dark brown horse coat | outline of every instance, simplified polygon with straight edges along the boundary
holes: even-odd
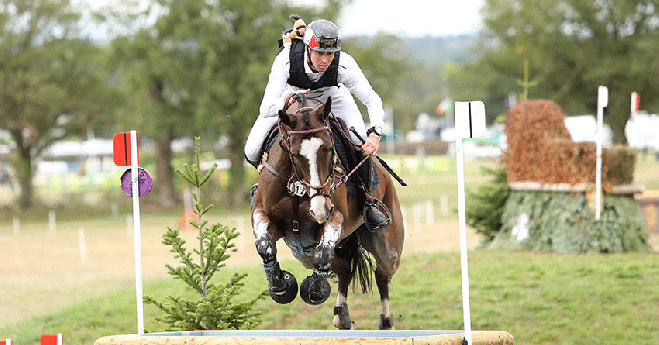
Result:
[[[403,219],[393,181],[384,168],[374,159],[374,164],[380,177],[380,183],[370,194],[384,203],[391,213],[392,221],[389,226],[376,232],[370,232],[363,225],[362,212],[363,198],[355,195],[354,186],[347,186],[345,174],[337,174],[333,137],[328,122],[331,106],[331,98],[321,107],[313,107],[310,100],[301,98],[279,114],[280,138],[270,151],[260,175],[252,215],[252,222],[258,254],[262,257],[271,296],[279,303],[287,303],[293,300],[297,293],[297,283],[291,274],[280,269],[277,259],[276,240],[283,239],[295,256],[306,268],[313,269],[313,274],[304,280],[300,288],[300,296],[309,304],[320,304],[326,300],[331,290],[326,278],[330,270],[336,274],[338,279],[338,291],[335,312],[334,325],[341,329],[355,328],[350,318],[346,301],[349,286],[355,274],[355,265],[364,267],[366,257],[362,249],[371,253],[376,262],[375,277],[382,303],[380,329],[393,329],[393,319],[390,313],[388,291],[391,278],[399,268],[404,238]],[[368,277],[361,274],[367,282]]]

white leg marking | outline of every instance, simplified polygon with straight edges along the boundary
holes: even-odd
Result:
[[[333,249],[339,240],[341,235],[341,223],[327,222],[324,227],[324,233],[321,239],[319,246],[331,246]]]
[[[257,242],[260,241],[267,241],[266,236],[268,232],[269,220],[263,213],[261,209],[258,209],[253,212],[253,231]],[[269,249],[268,255],[272,255],[271,249]]]
[[[386,298],[381,301],[382,309],[382,314],[384,314],[386,316],[390,315],[390,311],[389,300],[390,299]]]
[[[347,297],[341,292],[338,292],[337,295],[337,301],[335,305],[338,306],[340,306],[342,303],[347,301]]]

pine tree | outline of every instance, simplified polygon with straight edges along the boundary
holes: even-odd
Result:
[[[145,296],[143,301],[154,305],[166,313],[161,317],[156,317],[156,320],[168,324],[170,330],[205,330],[250,329],[262,322],[260,313],[251,311],[254,304],[265,296],[268,291],[264,291],[252,299],[237,303],[232,300],[240,294],[240,289],[244,286],[243,279],[248,275],[235,273],[228,283],[214,284],[210,282],[215,273],[226,266],[223,262],[231,256],[226,251],[236,246],[230,242],[239,236],[238,232],[219,223],[208,225],[208,221],[203,218],[214,205],[204,206],[201,202],[201,188],[210,178],[217,167],[216,163],[202,178],[200,170],[199,138],[195,138],[195,153],[196,163],[190,167],[185,163],[182,171],[176,168],[176,172],[195,188],[193,195],[195,202],[194,212],[196,219],[189,222],[199,231],[199,247],[189,251],[185,248],[186,241],[180,237],[179,228],[169,228],[163,236],[163,243],[171,247],[170,252],[175,253],[175,257],[181,262],[182,266],[176,267],[166,264],[170,275],[181,280],[191,287],[201,296],[197,299],[190,300],[180,296],[170,295],[161,303],[151,296]],[[194,262],[196,255],[199,259],[198,263]]]
[[[507,184],[507,172],[504,168],[492,169],[485,167],[481,167],[481,172],[492,176],[494,178],[489,183],[478,187],[477,192],[469,191],[468,193],[470,204],[466,213],[466,221],[468,225],[476,230],[476,232],[484,237],[485,242],[491,242],[502,228],[502,215],[510,193],[510,188]]]

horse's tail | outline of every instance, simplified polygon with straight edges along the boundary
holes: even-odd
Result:
[[[370,255],[368,253],[359,243],[359,238],[356,231],[349,236],[346,242],[341,249],[341,253],[336,253],[344,257],[349,258],[350,262],[350,274],[352,278],[352,285],[354,291],[358,280],[363,293],[367,293],[372,291],[372,281],[375,270],[375,266]]]

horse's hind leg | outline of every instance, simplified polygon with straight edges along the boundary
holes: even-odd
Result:
[[[381,310],[379,326],[379,330],[394,330],[394,322],[393,317],[390,313],[389,296],[389,285],[391,280],[391,276],[383,272],[379,265],[375,272],[376,283],[378,287],[379,292],[381,301]]]
[[[350,258],[345,256],[349,254],[340,248],[336,248],[336,255],[332,264],[332,271],[337,274],[338,284],[337,301],[334,307],[334,314],[333,325],[340,330],[353,330],[357,329],[355,322],[351,320],[348,308],[347,300],[348,290],[352,279],[351,264]]]
[[[390,226],[375,233],[369,232],[363,230],[359,232],[361,242],[365,249],[374,255],[377,265],[375,273],[376,284],[378,288],[381,301],[381,309],[379,329],[388,330],[394,329],[393,321],[393,317],[390,312],[389,297],[389,287],[391,279],[398,269],[400,265],[400,260],[403,246],[404,234],[401,222],[396,220],[403,217],[398,213],[391,213],[394,217],[394,221]]]

